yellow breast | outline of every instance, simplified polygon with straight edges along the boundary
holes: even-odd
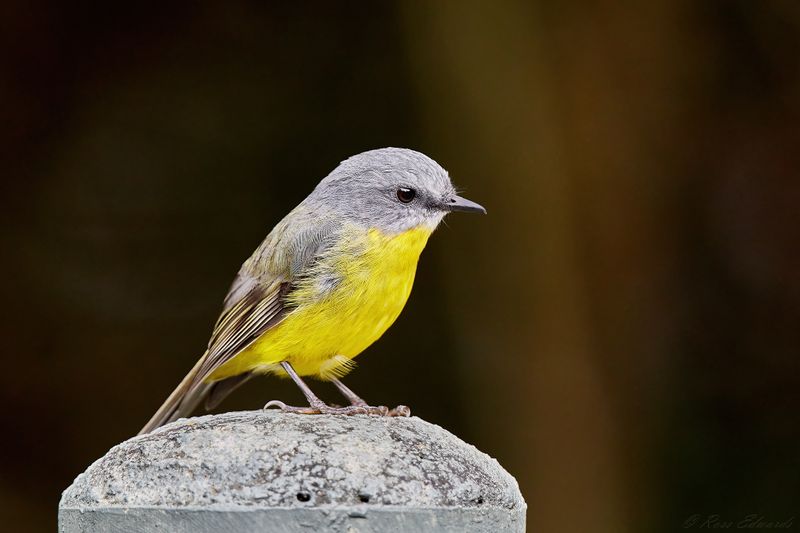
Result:
[[[216,380],[249,371],[281,373],[279,363],[287,359],[301,376],[313,375],[326,379],[343,375],[353,366],[351,360],[381,336],[400,314],[410,294],[419,257],[431,233],[429,228],[418,228],[395,235],[387,235],[377,230],[345,232],[340,241],[329,250],[309,275],[298,281],[289,301],[295,307],[281,323],[266,332],[246,349],[214,372],[209,379]]]

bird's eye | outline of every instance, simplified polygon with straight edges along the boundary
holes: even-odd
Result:
[[[414,189],[403,187],[397,189],[397,197],[400,202],[405,203],[409,203],[415,199],[416,193]]]

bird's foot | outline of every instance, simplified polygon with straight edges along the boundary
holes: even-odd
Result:
[[[365,402],[361,401],[353,403],[351,407],[354,407],[368,410],[368,414],[373,414],[382,416],[397,417],[410,417],[411,413],[410,408],[404,405],[399,405],[391,410],[385,406],[370,406]]]
[[[387,416],[396,417],[411,417],[411,411],[409,407],[404,405],[399,405],[389,411]]]
[[[311,406],[304,407],[290,406],[279,400],[272,400],[265,405],[263,409],[267,409],[275,407],[284,412],[299,414],[320,414],[343,415],[361,415],[394,416],[401,416],[405,417],[410,416],[410,409],[402,405],[390,410],[387,406],[371,406],[364,404],[353,405],[345,407],[334,406],[330,406],[322,402],[313,402]]]

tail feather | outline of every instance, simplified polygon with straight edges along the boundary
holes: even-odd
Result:
[[[182,417],[188,416],[206,396],[212,387],[212,384],[197,382],[196,377],[206,357],[205,353],[157,411],[140,431],[139,435],[147,433],[159,427]]]

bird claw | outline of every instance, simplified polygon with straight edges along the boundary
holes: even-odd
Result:
[[[394,417],[411,417],[411,411],[409,407],[404,405],[399,405],[396,407],[388,411],[387,416]]]
[[[398,417],[406,417],[410,416],[410,409],[402,405],[390,410],[385,406],[353,405],[345,407],[331,406],[322,403],[304,407],[290,406],[279,400],[272,400],[265,405],[263,409],[278,408],[284,412],[299,414],[318,414],[341,415],[368,415]]]
[[[320,411],[310,406],[309,407],[305,407],[287,406],[284,402],[277,400],[271,400],[262,408],[265,410],[275,407],[279,408],[282,412],[288,412],[298,414],[320,414]]]

